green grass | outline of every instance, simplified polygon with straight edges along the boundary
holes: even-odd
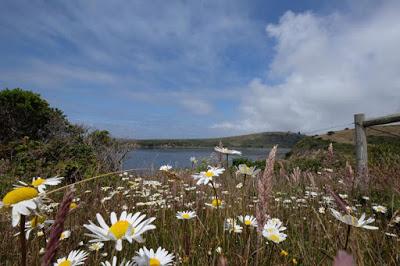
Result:
[[[218,195],[225,203],[224,209],[211,209],[205,205],[213,195],[212,187],[205,186],[196,186],[194,180],[189,176],[194,172],[187,170],[168,173],[133,173],[124,181],[118,174],[85,183],[76,186],[75,198],[80,200],[78,208],[72,211],[65,223],[65,230],[71,230],[72,234],[70,238],[61,242],[58,257],[64,256],[73,249],[88,249],[90,237],[84,235],[88,232],[82,225],[95,220],[96,213],[102,214],[108,224],[111,211],[120,213],[125,209],[130,212],[140,211],[148,216],[156,217],[155,224],[158,228],[145,234],[146,244],[123,242],[123,252],[115,252],[113,243],[107,243],[99,253],[91,252],[86,265],[96,265],[115,254],[120,258],[131,258],[139,248],[144,246],[155,249],[161,246],[174,253],[178,264],[187,265],[214,265],[222,257],[228,259],[228,265],[255,265],[258,253],[258,265],[293,265],[292,260],[296,259],[299,265],[332,265],[332,259],[338,250],[343,248],[346,236],[347,226],[334,218],[329,211],[329,207],[338,208],[334,203],[328,203],[323,199],[328,195],[323,188],[330,184],[336,192],[348,195],[347,202],[357,210],[353,214],[358,217],[364,212],[376,218],[374,225],[380,228],[375,231],[358,228],[351,229],[348,251],[354,256],[358,265],[398,265],[398,253],[400,242],[396,238],[385,235],[386,232],[399,235],[400,227],[392,222],[394,216],[400,205],[400,198],[393,184],[380,183],[380,178],[374,174],[373,185],[364,192],[357,190],[350,194],[349,187],[339,182],[344,175],[344,169],[334,168],[333,173],[312,174],[315,181],[314,188],[304,173],[298,183],[279,175],[279,170],[274,174],[272,194],[268,203],[268,214],[281,220],[286,228],[287,239],[281,243],[275,244],[265,239],[258,243],[255,229],[245,228],[241,234],[230,233],[223,230],[224,219],[246,214],[255,215],[257,190],[254,186],[256,180],[247,179],[245,184],[241,189],[236,186],[243,181],[243,177],[234,175],[233,168],[214,180],[222,185],[217,190]],[[0,261],[6,261],[11,265],[18,264],[18,239],[12,235],[17,232],[17,228],[12,228],[7,211],[1,215],[0,232],[6,241],[0,241]],[[39,251],[44,245],[44,237],[38,237],[34,231],[29,242],[28,265],[40,265]],[[188,220],[186,225],[175,217],[177,211],[195,210],[199,219]],[[386,214],[377,214],[372,211],[372,204],[381,204],[389,209]],[[55,202],[61,201],[62,192],[48,196]],[[119,191],[109,200],[101,202],[112,191]],[[157,180],[160,185],[146,185],[144,181]],[[322,167],[332,167],[327,161],[320,161]],[[400,177],[398,172],[389,179],[394,181]],[[370,197],[369,202],[361,199],[362,194]],[[288,256],[279,255],[281,250],[288,251]],[[54,217],[55,210],[46,214],[50,218]],[[216,247],[221,247],[222,255],[216,252]],[[189,238],[189,247],[185,246],[184,241]],[[318,212],[321,207],[325,207],[325,213]],[[317,193],[315,197],[308,194],[312,191]],[[112,187],[107,191],[102,190],[106,186]],[[297,162],[290,162],[293,168]],[[283,162],[284,167],[288,166],[287,162]],[[287,168],[288,176],[292,171]],[[101,253],[108,253],[104,258]],[[84,245],[78,246],[82,240]]]

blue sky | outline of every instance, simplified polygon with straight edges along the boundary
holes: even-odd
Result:
[[[262,131],[307,131],[351,122],[353,113],[360,111],[373,115],[400,110],[398,100],[400,86],[398,69],[400,62],[396,47],[400,47],[399,4],[395,1],[225,1],[0,1],[0,88],[22,87],[39,93],[54,106],[62,109],[71,121],[95,128],[108,129],[114,136],[138,138],[181,138],[223,136]],[[366,99],[370,105],[363,106]]]

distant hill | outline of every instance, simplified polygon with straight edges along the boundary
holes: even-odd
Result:
[[[333,143],[333,145],[335,152],[344,155],[349,161],[354,160],[355,151],[354,144],[354,129],[343,129],[345,130],[331,131],[326,134],[310,136],[304,137],[292,147],[292,150],[288,157],[293,155],[298,156],[310,154],[310,152],[327,149],[330,143]],[[394,153],[397,157],[400,153],[400,124],[393,124],[395,125],[375,126],[367,128],[367,136],[369,159],[373,161],[377,161],[383,158],[390,158]]]
[[[277,144],[282,148],[290,148],[297,142],[305,136],[303,135],[290,132],[264,132],[262,133],[251,134],[245,135],[228,137],[197,139],[159,139],[137,140],[132,140],[137,146],[145,148],[158,148],[156,147],[170,148],[174,147],[176,148],[213,147],[218,145],[221,140],[225,147],[234,147],[241,148],[239,147],[260,148],[269,148],[276,144]]]
[[[367,128],[367,138],[371,136],[373,140],[377,137],[393,137],[400,136],[400,124],[394,124],[396,125],[376,126]],[[324,140],[328,140],[339,143],[354,144],[354,129],[346,129],[344,130],[336,131],[332,131],[326,134],[320,135],[315,136],[315,138],[320,138]]]

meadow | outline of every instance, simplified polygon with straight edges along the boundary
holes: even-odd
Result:
[[[336,167],[336,156],[333,145],[318,152],[322,167],[317,171],[300,169],[284,160],[275,159],[275,148],[267,157],[265,170],[261,171],[244,165],[237,167],[227,166],[223,155],[219,160],[209,161],[207,165],[198,165],[193,161],[193,169],[173,169],[164,165],[158,172],[124,171],[104,175],[66,185],[64,180],[54,186],[49,183],[45,188],[45,193],[30,197],[43,197],[41,205],[30,209],[25,223],[31,230],[26,245],[27,265],[69,265],[78,265],[79,259],[86,265],[99,265],[108,261],[112,265],[191,265],[352,265],[352,260],[358,265],[399,265],[400,238],[400,191],[398,166],[384,168],[371,167],[369,185],[363,184],[363,177],[358,177],[349,164],[345,167]],[[12,226],[11,200],[3,195],[3,206],[0,218],[0,231],[3,239],[0,243],[0,260],[3,265],[20,265],[21,255],[26,252],[20,246],[21,237],[15,235],[21,230],[21,226]],[[140,221],[146,225],[125,223],[132,217],[123,212],[145,214]],[[25,178],[26,186],[37,189],[46,182],[42,180],[33,182],[31,178]],[[90,220],[98,227],[105,223],[106,231],[90,231]],[[65,258],[73,249],[82,251],[78,256]],[[22,199],[29,200],[26,194],[13,197],[14,202]],[[166,249],[155,253],[143,248],[156,250],[160,247]],[[103,224],[96,215],[104,218]],[[337,257],[339,251],[346,251]],[[53,224],[47,220],[57,220]],[[119,262],[112,264],[113,258]],[[90,242],[95,239],[101,242]]]

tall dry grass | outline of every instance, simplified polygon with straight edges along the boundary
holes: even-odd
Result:
[[[302,171],[294,173],[296,178],[284,178],[293,174],[289,169],[272,171],[274,164],[271,158],[266,162],[271,164],[263,175],[259,175],[261,189],[248,182],[241,189],[236,186],[242,179],[233,175],[233,169],[216,178],[218,195],[225,203],[225,208],[213,209],[206,206],[214,194],[211,187],[195,185],[195,181],[191,177],[192,171],[182,170],[167,174],[161,172],[153,173],[140,173],[130,172],[122,177],[117,174],[81,183],[76,188],[74,199],[79,206],[70,212],[64,223],[64,228],[72,232],[70,238],[60,241],[57,257],[65,256],[73,249],[88,249],[90,239],[84,235],[89,232],[82,226],[90,220],[95,220],[96,213],[101,213],[108,223],[111,210],[119,213],[125,210],[132,212],[139,211],[156,218],[155,224],[158,228],[145,234],[146,244],[124,242],[122,252],[115,252],[113,243],[105,243],[104,248],[97,252],[92,251],[85,265],[96,265],[114,255],[129,259],[144,245],[149,248],[163,247],[176,255],[176,264],[189,265],[293,265],[332,265],[337,252],[343,248],[346,241],[348,227],[337,220],[331,215],[329,208],[340,208],[326,188],[329,187],[339,195],[347,194],[346,203],[355,208],[352,213],[357,216],[364,212],[376,218],[375,224],[380,230],[372,231],[354,227],[347,241],[347,251],[359,265],[399,265],[400,236],[400,225],[394,222],[400,207],[400,195],[397,187],[392,185],[400,178],[399,172],[390,172],[387,176],[384,172],[371,170],[371,180],[376,183],[363,193],[356,189],[350,194],[348,184],[349,169],[327,169],[317,173]],[[282,243],[274,244],[264,238],[258,243],[256,230],[245,227],[240,235],[222,230],[225,219],[247,214],[256,215],[261,221],[264,214],[280,219],[287,228],[285,232],[288,236]],[[0,243],[0,260],[3,265],[18,265],[19,258],[18,239],[7,214],[1,214],[0,219],[0,231],[3,239]],[[34,230],[28,243],[28,265],[40,265],[44,256],[38,253],[46,244],[44,236],[38,236]],[[199,218],[187,221],[186,225],[175,217],[177,211],[195,210]],[[53,202],[61,202],[64,191],[59,190],[49,196]],[[374,213],[371,206],[375,204],[384,205],[388,209],[386,213]],[[47,214],[52,219],[56,218],[57,208]],[[185,243],[185,239],[190,239],[189,243]],[[385,181],[378,181],[381,176]],[[260,209],[260,202],[264,203]]]

